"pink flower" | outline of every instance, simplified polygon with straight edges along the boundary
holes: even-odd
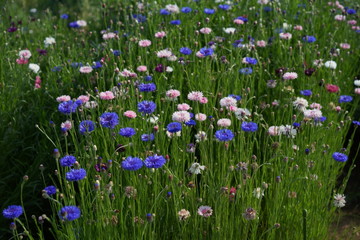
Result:
[[[211,216],[213,212],[212,208],[209,206],[200,206],[198,209],[197,213],[201,216],[203,217],[207,217],[206,218]]]
[[[40,76],[36,76],[36,78],[34,88],[37,89],[41,88],[41,80]]]
[[[233,22],[236,24],[240,25],[244,24],[244,21],[240,19],[235,19]]]
[[[336,15],[334,18],[335,20],[340,21],[345,21],[346,20],[346,16],[342,15]]]
[[[339,112],[341,111],[341,107],[340,106],[336,106],[335,109],[338,113]]]
[[[202,122],[200,121],[205,121],[207,117],[206,115],[207,114],[199,113],[195,115],[195,118],[196,120]]]
[[[30,61],[28,59],[20,58],[18,59],[16,59],[17,64],[26,64]]]
[[[167,98],[171,99],[175,99],[180,96],[180,91],[172,89],[170,91],[169,89],[166,93]]]
[[[208,101],[209,100],[205,97],[202,97],[199,102],[202,104],[206,104]]]
[[[347,23],[350,25],[356,25],[357,23],[357,21],[355,20],[349,20]]]
[[[266,47],[266,42],[263,40],[259,40],[261,41],[257,41],[256,44],[258,47]]]
[[[288,72],[284,74],[283,77],[284,80],[292,80],[297,78],[298,76],[299,75],[295,72]]]
[[[142,65],[137,67],[137,71],[142,72],[146,72],[147,71],[147,67]]]
[[[137,77],[137,74],[126,69],[123,70],[123,71],[119,73],[120,76],[125,77],[133,77],[133,78]]]
[[[88,95],[81,95],[76,99],[82,101],[82,103],[84,103],[88,102],[90,98],[89,97]]]
[[[189,112],[185,111],[177,111],[172,114],[172,120],[178,122],[186,122],[190,121],[191,117]]]
[[[128,118],[132,119],[137,117],[137,116],[136,112],[129,110],[125,112],[124,113],[123,115]]]
[[[309,107],[313,109],[320,109],[318,110],[322,109],[322,106],[318,103],[312,103]]]
[[[294,28],[294,30],[302,31],[303,29],[304,28],[300,25],[295,25]]]
[[[276,136],[280,135],[280,130],[279,132],[280,128],[277,126],[271,126],[270,128],[269,126],[268,133],[268,134],[272,136]]]
[[[27,50],[21,50],[18,55],[19,55],[20,59],[26,59],[26,60],[30,58],[32,55],[30,51],[26,49]]]
[[[69,95],[63,95],[58,97],[57,96],[56,101],[60,103],[61,102],[66,102],[72,99],[71,98]]]
[[[328,84],[325,86],[327,91],[331,93],[335,93],[339,91],[339,87],[336,85]]]
[[[288,40],[292,38],[292,34],[290,33],[280,33],[279,35],[281,39],[285,39]]]
[[[360,88],[355,88],[354,91],[354,93],[360,95]]]
[[[313,118],[311,119],[317,118],[321,118],[322,116],[322,112],[320,110],[316,109],[311,109],[313,110],[306,110],[303,112],[305,117],[308,118]]]
[[[194,101],[200,101],[203,96],[203,93],[199,91],[193,91],[189,93],[187,97],[188,97],[189,100]]]
[[[94,70],[93,69],[91,66],[83,66],[81,67],[80,67],[79,71],[82,73],[87,73],[85,74],[90,73]]]
[[[103,34],[102,38],[105,40],[112,39],[117,37],[117,34],[110,32],[111,33],[107,33]]]
[[[151,41],[149,40],[140,40],[138,44],[140,47],[147,47],[151,45]]]
[[[114,94],[112,93],[114,92],[108,91],[104,92],[101,92],[100,95],[100,99],[105,100],[111,100],[115,98]]]
[[[178,104],[177,107],[178,110],[181,111],[186,111],[192,108],[187,104],[185,103],[181,103],[183,104]]]
[[[212,30],[211,28],[204,27],[206,28],[201,28],[200,31],[202,34],[209,34],[213,31]]]
[[[166,49],[159,51],[155,54],[157,54],[157,57],[162,58],[167,58],[173,55],[172,52]]]
[[[67,131],[71,129],[72,127],[72,122],[68,120],[62,123],[61,124],[61,128],[63,131]]]
[[[229,106],[228,109],[229,111],[234,112],[238,109],[236,106]]]
[[[158,38],[164,38],[166,36],[166,32],[162,31],[160,32],[155,33],[155,37]]]
[[[221,127],[227,127],[231,126],[231,120],[226,118],[221,118],[223,119],[219,119],[217,122],[217,125]]]
[[[222,107],[226,107],[235,106],[237,105],[237,100],[235,98],[231,97],[225,97],[220,100],[220,104]]]
[[[340,46],[341,48],[346,49],[350,49],[350,44],[346,43],[341,43]]]

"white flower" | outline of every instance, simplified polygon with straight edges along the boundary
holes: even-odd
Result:
[[[223,31],[228,34],[234,34],[236,30],[235,28],[223,28]]]
[[[40,69],[40,66],[36,64],[30,63],[29,65],[29,69],[33,71],[34,73],[38,73]]]
[[[173,72],[173,68],[168,66],[167,66],[165,71],[169,73],[172,72]]]
[[[157,123],[159,119],[157,116],[151,116],[151,117],[147,119],[147,121],[153,124],[157,124]]]
[[[19,55],[20,58],[25,59],[29,59],[32,55],[30,51],[28,50],[21,50],[18,55]]]
[[[310,110],[304,110],[304,115],[306,118],[317,119],[322,117],[322,113],[321,110],[317,109],[312,109]]]
[[[354,80],[354,84],[355,86],[360,87],[360,80],[356,80],[358,79]]]
[[[225,97],[220,100],[220,104],[222,107],[226,107],[235,106],[237,105],[237,100],[235,98],[231,97]]]
[[[288,136],[290,139],[290,137],[293,138],[296,136],[297,132],[295,128],[293,126],[289,125],[281,125],[279,128],[279,132],[280,134]]]
[[[171,56],[172,54],[172,52],[168,50],[164,49],[165,50],[161,50],[157,52],[157,57],[162,58],[167,58]]]
[[[84,20],[80,20],[76,21],[77,25],[81,27],[83,27],[87,26],[87,22]]]
[[[335,194],[333,204],[334,202],[334,206],[340,208],[344,207],[346,203],[345,196],[346,195],[340,194]]]
[[[55,38],[51,37],[46,37],[44,41],[45,47],[47,47],[51,45],[56,43]]]
[[[201,171],[205,170],[206,166],[200,165],[201,164],[194,162],[196,163],[193,163],[189,169],[189,172],[192,174],[201,174]]]
[[[308,108],[308,102],[307,100],[303,98],[297,97],[295,101],[293,103],[294,107],[302,112],[306,109],[307,106]]]
[[[253,192],[254,198],[255,196],[258,200],[259,199],[264,196],[264,190],[263,190],[259,187],[257,188],[255,188]]]
[[[179,13],[180,11],[179,7],[175,4],[168,4],[167,6],[166,4],[166,8],[165,6],[166,10],[168,10],[170,12],[175,13]]]
[[[172,133],[168,131],[166,131],[166,133],[169,138],[180,137],[181,135],[181,131],[180,131],[173,133]]]
[[[197,142],[203,141],[207,140],[207,136],[206,132],[202,131],[200,131],[195,135],[196,141]]]
[[[337,65],[335,61],[329,61],[325,62],[324,66],[325,64],[325,67],[332,69],[336,69]]]
[[[246,109],[242,108],[238,108],[235,112],[235,114],[236,118],[240,120],[244,120],[247,119],[250,115],[251,117],[251,112],[249,110],[245,108]]]

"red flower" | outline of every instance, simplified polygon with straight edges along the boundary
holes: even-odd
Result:
[[[333,93],[335,93],[339,91],[339,87],[337,85],[327,84],[326,87],[327,91]]]

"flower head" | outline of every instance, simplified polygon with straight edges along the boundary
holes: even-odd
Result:
[[[138,103],[138,111],[145,114],[150,114],[154,112],[156,108],[156,104],[154,102],[150,101],[143,101]]]
[[[341,103],[345,103],[350,102],[354,99],[350,96],[346,95],[342,95],[341,97],[340,95],[338,102]]]
[[[334,160],[335,160],[339,162],[346,162],[348,160],[348,156],[342,153],[336,152],[334,152],[332,156]]]
[[[66,206],[60,209],[59,214],[60,219],[67,221],[72,221],[76,219],[80,218],[81,214],[81,212],[79,208],[75,206]]]
[[[123,169],[133,171],[140,169],[144,165],[142,160],[140,158],[128,156],[123,162],[122,160],[121,166]]]
[[[81,168],[79,169],[72,169],[68,172],[66,174],[66,180],[69,181],[76,181],[81,180],[86,177],[86,170]]]
[[[185,220],[191,216],[189,211],[185,209],[181,209],[178,213],[178,216],[180,221],[184,221]]]
[[[134,129],[130,127],[125,127],[127,128],[121,128],[119,132],[119,136],[120,135],[124,137],[131,137],[136,134],[136,133],[135,129]]]
[[[341,208],[345,206],[346,203],[345,196],[344,194],[335,194],[333,203],[335,207]]]
[[[56,188],[55,186],[51,185],[46,187],[42,190],[45,192],[46,192],[46,194],[50,195],[48,196],[56,194],[57,189]]]
[[[144,165],[148,168],[159,168],[163,166],[166,162],[166,160],[163,156],[155,154],[155,155],[147,157],[144,161]]]
[[[117,114],[118,113],[110,112],[104,112],[100,117],[100,123],[102,127],[111,128],[111,129],[115,128],[115,126],[119,124],[119,118]]]
[[[241,126],[242,130],[246,132],[254,132],[258,129],[258,125],[256,123],[252,122],[243,122]]]
[[[173,123],[169,123],[167,126],[167,131],[171,133],[175,133],[180,131],[182,130],[182,126],[181,123],[177,122],[171,122]]]
[[[74,166],[72,165],[76,162],[76,158],[75,157],[71,155],[66,155],[68,156],[65,156],[59,160],[61,166],[65,167],[66,165],[67,167]]]
[[[85,133],[89,133],[93,131],[94,131],[95,127],[95,125],[93,121],[89,120],[86,120],[82,121],[79,125],[79,129],[80,133],[84,135]]]
[[[228,129],[222,129],[215,132],[215,137],[220,141],[229,141],[233,139],[234,137],[234,135],[232,131]]]
[[[82,102],[78,100],[74,102],[75,101],[70,100],[68,101],[59,103],[58,110],[62,113],[68,115],[74,112],[76,112],[76,110],[82,103]]]
[[[22,206],[15,205],[11,205],[9,206],[5,209],[4,209],[2,213],[3,213],[3,216],[8,219],[12,219],[17,218],[21,215],[23,214],[23,210]]]
[[[211,216],[213,212],[212,208],[209,206],[200,206],[198,209],[197,213],[201,216],[207,218]]]

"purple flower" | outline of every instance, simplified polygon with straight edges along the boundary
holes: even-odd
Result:
[[[75,206],[65,206],[59,211],[59,215],[60,219],[68,221],[72,221],[76,219],[80,218],[81,214],[81,212],[79,208]]]
[[[162,156],[160,155],[159,157],[156,153],[154,156],[150,156],[145,159],[144,161],[144,165],[148,168],[159,168],[163,166],[166,162],[166,159]]]
[[[312,91],[310,90],[301,90],[300,93],[301,95],[306,96],[311,96],[312,95]]]
[[[346,162],[348,160],[348,156],[342,153],[336,152],[334,152],[332,156],[334,160],[335,160],[339,162]]]
[[[21,214],[22,216],[23,210],[22,206],[15,205],[11,205],[9,206],[5,209],[3,211],[3,213],[2,211],[4,217],[8,219],[11,219],[18,218]]]
[[[55,186],[51,185],[46,187],[42,190],[46,192],[46,194],[51,195],[52,195],[56,194],[56,190],[57,190]]]
[[[100,117],[100,124],[104,127],[113,129],[117,125],[119,124],[119,118],[117,114],[113,112],[104,112]]]
[[[86,177],[86,170],[81,168],[79,169],[72,169],[68,172],[66,174],[66,180],[69,181],[76,181],[81,180]]]
[[[95,129],[95,125],[93,121],[89,120],[85,120],[80,123],[79,128],[80,133],[84,135],[85,133],[89,133],[93,131]]]
[[[181,21],[179,20],[174,20],[170,21],[170,24],[173,25],[180,25],[181,23]]]
[[[242,130],[246,132],[254,132],[258,129],[258,125],[256,123],[252,122],[243,122],[241,126]]]
[[[69,100],[70,101],[63,102],[59,104],[58,109],[61,113],[68,115],[74,112],[76,112],[76,109],[83,103],[79,100],[75,101]]]
[[[146,83],[148,84],[142,83],[140,84],[139,84],[138,88],[140,92],[152,92],[156,90],[156,84],[152,83]]]
[[[339,97],[339,103],[345,103],[350,102],[354,99],[350,96],[346,95],[343,95]]]
[[[154,112],[156,108],[156,104],[154,102],[150,101],[143,101],[138,103],[138,111],[143,113],[146,114],[150,114]]]
[[[167,126],[167,131],[171,133],[175,133],[180,131],[182,130],[182,126],[181,123],[177,122],[171,122],[173,123],[169,123]]]
[[[200,53],[205,56],[211,56],[214,52],[215,51],[211,48],[207,48],[205,47],[200,49]]]
[[[134,171],[139,169],[142,168],[143,164],[143,162],[140,158],[128,156],[121,164],[121,167],[126,170]]]
[[[119,134],[120,135],[124,137],[131,137],[136,134],[136,133],[135,129],[134,129],[130,127],[128,127],[120,129]]]
[[[155,138],[153,133],[149,133],[151,134],[142,134],[141,137],[141,141],[147,142],[148,141],[154,141],[154,137]]]
[[[233,139],[234,137],[234,135],[232,131],[228,129],[222,129],[215,132],[215,137],[220,141],[229,141]]]
[[[68,156],[65,156],[59,160],[61,166],[65,167],[69,167],[74,165],[73,164],[76,162],[76,158],[75,157],[71,155],[66,155]]]
[[[180,47],[180,53],[185,55],[189,55],[193,52],[192,51],[191,49],[186,47],[182,47],[181,49]]]
[[[183,7],[181,10],[181,12],[185,13],[189,13],[193,10],[189,7]]]
[[[213,9],[205,8],[204,11],[205,14],[214,14],[215,12],[215,10]]]

